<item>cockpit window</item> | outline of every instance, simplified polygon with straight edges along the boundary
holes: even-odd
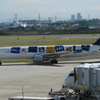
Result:
[[[69,76],[74,76],[74,73],[70,73]]]

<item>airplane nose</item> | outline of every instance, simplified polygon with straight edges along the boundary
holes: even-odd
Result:
[[[73,84],[73,78],[68,76],[67,76],[64,81],[64,85],[69,86]]]
[[[64,85],[66,85],[67,86],[69,82],[68,81],[68,77],[66,77],[64,81]]]

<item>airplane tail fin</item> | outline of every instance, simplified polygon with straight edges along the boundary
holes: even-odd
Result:
[[[92,44],[94,45],[100,45],[100,38],[94,43]]]

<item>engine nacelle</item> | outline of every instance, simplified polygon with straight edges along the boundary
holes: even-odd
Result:
[[[36,55],[33,57],[34,61],[34,62],[39,63],[43,62],[43,56],[41,55]]]

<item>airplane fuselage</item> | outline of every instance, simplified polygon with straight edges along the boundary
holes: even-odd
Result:
[[[92,44],[94,45],[54,45],[50,46],[52,45],[46,46],[20,46],[4,47],[0,47],[0,66],[1,64],[1,60],[10,59],[33,59],[33,61],[37,63],[49,60],[52,62],[50,63],[55,63],[59,62],[55,59],[59,58],[64,57],[77,57],[91,55],[98,54],[100,51],[100,38],[94,43]]]
[[[52,59],[54,56],[54,58],[65,57],[75,57],[79,56],[92,55],[100,52],[100,46],[96,45],[63,45],[61,46],[27,46],[11,47],[1,47],[0,50],[0,60],[9,59],[33,59],[35,55],[40,55],[44,58],[48,57],[48,58]]]
[[[77,90],[90,90],[89,86],[89,84],[93,82],[92,81],[88,81],[90,80],[88,79],[90,74],[88,73],[90,72],[89,68],[95,68],[93,69],[100,68],[100,63],[96,63],[92,64],[86,63],[86,64],[75,67],[66,77],[64,81],[64,84],[70,88],[70,89]],[[83,83],[82,81],[79,85],[78,82],[80,81],[77,81],[81,79],[77,76],[81,76],[82,74],[81,80],[82,78]],[[79,69],[77,72],[76,69],[78,68],[82,68],[82,73],[81,70],[79,75],[78,72],[79,74]],[[97,86],[96,89],[100,89],[100,86]],[[87,69],[88,70],[87,73],[89,74],[86,74],[86,70],[83,69]],[[86,84],[87,82],[88,84],[88,85]],[[92,75],[91,77],[93,77]]]
[[[65,85],[67,85],[70,89],[77,90],[89,90],[89,88],[85,85],[75,85],[74,82],[74,76],[67,76],[65,80]]]

